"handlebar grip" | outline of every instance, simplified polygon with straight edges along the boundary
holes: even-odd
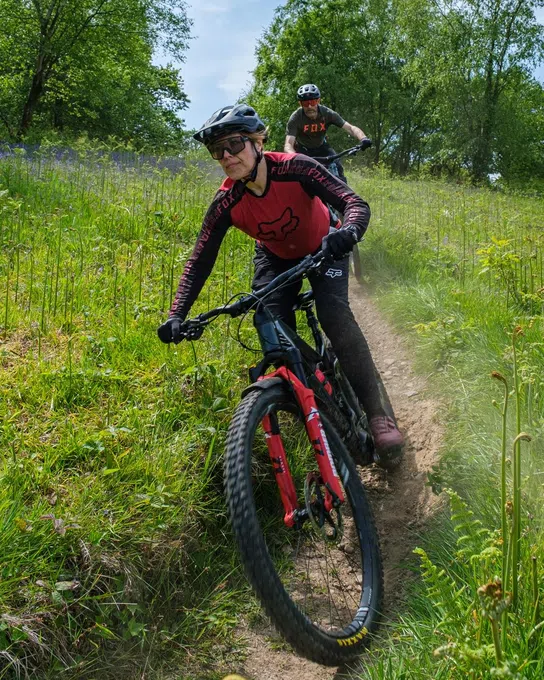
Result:
[[[370,138],[366,138],[362,140],[361,141],[359,145],[359,146],[361,150],[364,150],[371,147],[373,144],[372,140],[368,139]]]

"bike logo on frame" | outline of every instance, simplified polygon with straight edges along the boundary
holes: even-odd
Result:
[[[307,422],[309,422],[313,420],[317,417],[319,416],[319,412],[316,408],[312,407],[311,407],[310,411],[307,416],[306,418]]]

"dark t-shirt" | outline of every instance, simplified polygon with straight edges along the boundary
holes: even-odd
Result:
[[[313,120],[306,115],[303,106],[296,110],[290,117],[286,127],[286,134],[295,137],[298,143],[309,149],[317,148],[323,143],[328,128],[331,124],[336,126],[342,128],[345,123],[344,119],[336,112],[323,105],[319,105],[317,118]]]

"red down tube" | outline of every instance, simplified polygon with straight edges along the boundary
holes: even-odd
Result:
[[[258,380],[265,380],[269,378],[278,376],[290,384],[294,391],[297,400],[305,419],[305,425],[309,439],[314,449],[322,481],[327,490],[325,497],[325,508],[328,513],[332,510],[335,497],[341,504],[345,500],[343,492],[339,482],[339,478],[316,404],[313,391],[305,386],[287,367],[283,366],[272,373],[262,377]],[[284,521],[287,526],[293,526],[296,520],[296,511],[298,507],[297,495],[290,471],[278,424],[275,416],[265,415],[262,422],[270,458],[272,462],[285,512]]]

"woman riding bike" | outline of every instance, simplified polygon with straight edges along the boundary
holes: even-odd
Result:
[[[367,343],[350,309],[348,295],[349,253],[368,227],[370,211],[367,203],[316,161],[302,155],[262,151],[267,137],[266,127],[253,108],[244,103],[217,110],[193,137],[205,144],[212,157],[219,162],[227,177],[216,194],[205,216],[194,250],[185,267],[167,321],[158,328],[158,336],[164,343],[179,342],[183,336],[183,323],[214,266],[222,240],[230,226],[235,226],[257,240],[253,289],[260,288],[310,254],[322,249],[331,264],[308,277],[315,296],[317,316],[368,418],[379,461],[398,457],[404,440],[393,419],[386,414],[382,403],[374,365]],[[256,316],[266,315],[268,308],[295,329],[295,314],[293,309],[300,287],[298,282],[267,298],[266,309],[257,309]],[[332,223],[327,203],[344,215],[344,224]]]

